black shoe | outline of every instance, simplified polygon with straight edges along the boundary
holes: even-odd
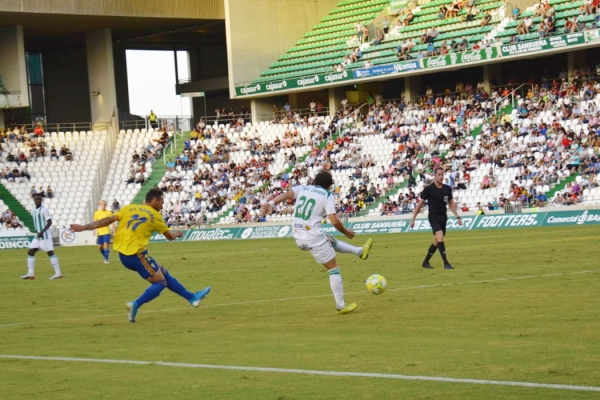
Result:
[[[454,268],[453,266],[449,264],[445,264],[444,267],[446,269],[454,269]]]
[[[424,261],[422,265],[423,268],[429,269],[433,269],[434,267],[429,264],[429,262],[425,261]]]

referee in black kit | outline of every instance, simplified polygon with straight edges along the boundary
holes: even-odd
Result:
[[[444,262],[444,269],[453,269],[446,256],[446,251],[444,242],[444,238],[446,231],[447,216],[446,203],[456,217],[460,226],[464,225],[458,213],[456,204],[453,199],[451,187],[443,183],[444,173],[444,169],[440,167],[436,167],[434,177],[434,182],[424,188],[420,195],[420,199],[415,209],[410,224],[410,228],[414,227],[415,220],[426,200],[428,201],[429,210],[428,217],[433,233],[433,238],[432,243],[429,248],[427,255],[421,267],[429,269],[433,268],[428,262],[438,249]]]

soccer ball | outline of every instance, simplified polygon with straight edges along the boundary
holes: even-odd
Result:
[[[387,285],[386,280],[383,276],[375,274],[370,276],[366,281],[366,286],[368,291],[372,294],[378,295],[384,293]]]

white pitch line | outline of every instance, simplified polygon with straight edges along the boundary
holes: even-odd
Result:
[[[413,376],[409,375],[357,372],[330,371],[295,369],[260,367],[220,365],[150,361],[123,360],[113,359],[77,358],[69,357],[29,356],[23,355],[0,355],[0,359],[10,359],[44,361],[78,362],[91,363],[118,364],[141,365],[153,365],[170,367],[204,369],[280,373],[325,376],[373,378],[419,381],[426,381],[469,384],[490,385],[521,387],[533,388],[600,392],[600,387],[556,384],[535,383],[531,382],[508,381],[486,380],[442,377],[434,376]]]
[[[533,275],[483,280],[456,282],[434,284],[400,288],[391,288],[387,291],[411,290],[444,287],[459,285],[464,285],[486,283],[501,282],[526,279],[531,279],[543,277],[565,276],[567,275],[593,273],[600,272],[600,270],[586,270],[574,272],[560,273],[541,275]],[[312,299],[332,296],[330,293],[323,295],[303,296],[297,297],[257,300],[249,301],[202,305],[203,308],[208,307],[221,307],[247,305],[276,302],[290,301]],[[116,317],[122,317],[123,313],[113,314],[69,318],[15,323],[0,324],[0,328],[51,323],[72,321]],[[169,309],[142,311],[142,314],[171,312],[174,311],[189,310],[189,307],[179,307]],[[359,292],[348,292],[345,294],[365,294],[364,290]]]

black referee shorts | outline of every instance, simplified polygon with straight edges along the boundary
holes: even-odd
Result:
[[[433,217],[429,217],[429,222],[431,226],[434,235],[437,231],[442,231],[445,237],[446,230],[447,218],[447,216],[435,216]]]

